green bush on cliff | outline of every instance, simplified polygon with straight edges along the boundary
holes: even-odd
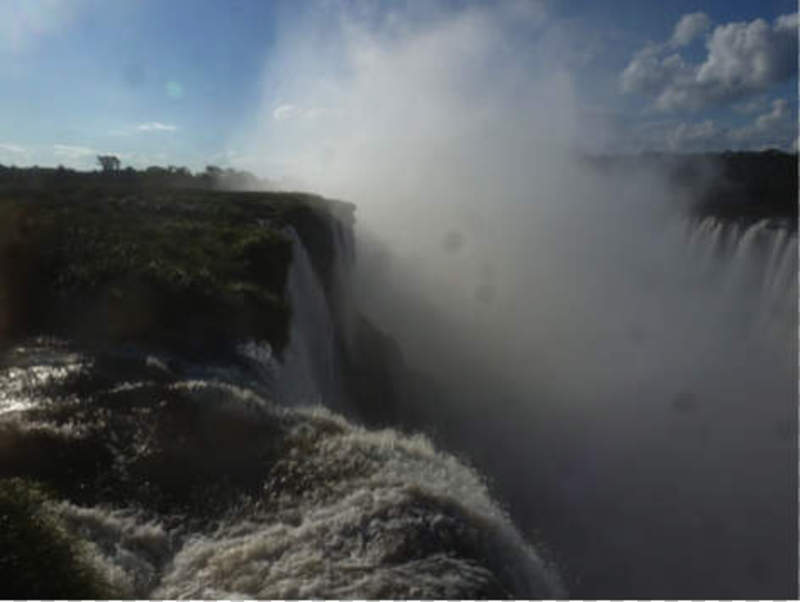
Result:
[[[315,220],[323,225],[338,205],[310,195],[287,193],[243,193],[196,190],[168,190],[126,191],[66,187],[58,189],[2,191],[0,201],[0,336],[38,332],[184,345],[194,349],[215,348],[242,338],[260,338],[281,349],[288,339],[289,306],[285,291],[293,244],[284,227],[295,224],[299,230]]]

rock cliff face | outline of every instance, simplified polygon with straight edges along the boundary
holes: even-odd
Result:
[[[353,239],[354,205],[303,194],[182,191],[123,194],[117,191],[54,193],[29,192],[0,200],[0,291],[0,338],[9,339],[44,334],[62,336],[99,346],[130,344],[200,357],[232,355],[244,340],[267,345],[280,364],[285,353],[292,354],[296,373],[291,377],[317,381],[294,393],[295,402],[320,401],[316,385],[325,389],[325,401],[344,409],[345,399],[371,423],[390,423],[393,395],[386,370],[400,359],[394,344],[358,314],[349,295],[348,275],[354,256]]]
[[[358,313],[347,279],[353,262],[353,206],[308,195],[182,191],[133,193],[77,189],[0,196],[0,553],[0,594],[4,597],[362,597],[551,597],[560,591],[559,582],[493,501],[480,476],[421,437],[408,437],[390,429],[372,432],[330,412],[336,411],[365,426],[399,425],[400,402],[392,376],[404,368],[397,346]]]

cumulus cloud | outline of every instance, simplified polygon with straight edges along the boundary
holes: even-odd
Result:
[[[666,145],[669,150],[676,151],[698,151],[713,150],[719,146],[724,137],[724,132],[720,130],[713,120],[708,119],[698,123],[681,123],[676,126],[666,134]]]
[[[746,150],[762,150],[768,148],[778,148],[788,151],[796,150],[795,145],[798,133],[797,123],[789,101],[783,98],[777,98],[764,107],[762,111],[745,124],[735,127],[710,119],[695,121],[652,121],[639,125],[634,133],[641,149],[645,148],[681,152],[694,152],[719,151],[727,149]]]
[[[685,46],[692,42],[695,38],[703,33],[710,27],[711,23],[710,19],[704,12],[697,12],[684,15],[675,26],[670,43],[675,47]]]
[[[719,89],[718,94],[731,95],[739,91],[764,90],[770,85],[784,80],[794,73],[797,67],[797,46],[796,15],[788,15],[778,19],[774,27],[770,27],[765,21],[758,19],[749,23],[733,23],[717,27],[708,43],[709,55],[697,72],[697,83]]]
[[[173,132],[177,130],[177,126],[158,122],[148,122],[136,126],[136,130],[143,132]]]
[[[793,145],[797,138],[797,122],[793,115],[788,101],[783,98],[773,100],[769,111],[757,116],[752,123],[740,128],[733,129],[730,133],[732,143],[750,148],[779,147],[789,150],[794,150]]]
[[[788,119],[790,115],[788,102],[784,99],[777,99],[773,102],[771,112],[760,116],[756,119],[756,127],[763,130],[771,128],[776,125],[785,123]]]
[[[732,108],[737,112],[745,114],[751,114],[764,111],[769,105],[768,98],[765,94],[736,104],[734,104]]]
[[[701,12],[683,16],[676,26],[671,40],[664,44],[647,46],[636,53],[621,75],[621,89],[627,93],[635,92],[651,97],[655,109],[664,111],[697,110],[711,105],[727,103],[767,91],[773,86],[786,80],[797,72],[797,14],[784,15],[776,19],[772,25],[760,18],[749,22],[735,22],[717,26],[706,41],[707,55],[701,64],[690,63],[673,50],[688,43],[704,27]]]
[[[691,80],[694,70],[691,65],[687,64],[679,54],[675,53],[664,56],[664,47],[660,45],[649,45],[636,53],[632,60],[623,72],[621,78],[623,92],[637,92],[651,96],[658,96],[662,94],[666,86],[672,82],[686,81]]]

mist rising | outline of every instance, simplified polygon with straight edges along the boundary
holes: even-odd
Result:
[[[586,122],[586,94],[577,95],[570,38],[543,31],[537,5],[518,3],[431,14],[425,10],[310,17],[285,35],[266,71],[281,77],[265,91],[262,124],[234,139],[246,148],[250,167],[285,174],[306,188],[357,203],[359,303],[400,344],[409,367],[433,376],[447,393],[430,415],[450,424],[448,438],[490,474],[498,493],[528,533],[541,533],[582,595],[705,595],[784,592],[794,577],[796,430],[796,238],[768,230],[727,232],[729,254],[719,252],[720,225],[693,222],[686,211],[691,199],[656,165],[621,175],[590,168],[581,156],[601,145],[605,135]],[[736,250],[742,238],[755,243],[759,253]]]

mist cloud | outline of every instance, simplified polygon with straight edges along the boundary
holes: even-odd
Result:
[[[262,115],[257,124],[232,142],[249,157],[261,157],[247,168],[302,180],[317,191],[365,202],[365,212],[388,195],[399,203],[422,194],[442,199],[449,188],[476,198],[486,194],[497,181],[527,180],[530,170],[544,169],[543,161],[581,141],[573,79],[567,71],[536,63],[536,55],[518,39],[525,34],[511,28],[510,12],[472,8],[453,14],[435,15],[428,19],[390,15],[378,26],[349,14],[324,19],[329,26],[319,33],[314,22],[291,31],[266,69],[273,76],[265,86]],[[541,13],[528,14],[533,28],[541,25]],[[514,21],[515,27],[529,27],[524,22]]]
[[[248,159],[240,165],[266,175],[292,176],[306,189],[356,202],[357,259],[354,278],[361,310],[400,344],[408,365],[435,378],[447,395],[437,396],[424,411],[444,416],[470,455],[483,458],[529,526],[537,526],[541,495],[552,495],[566,521],[598,536],[581,558],[580,570],[615,571],[623,557],[636,571],[640,591],[666,591],[697,577],[698,565],[717,573],[708,579],[728,584],[738,561],[736,529],[753,504],[763,506],[762,486],[775,486],[762,468],[786,457],[763,453],[764,436],[747,434],[756,422],[765,431],[793,405],[791,335],[779,319],[769,328],[750,329],[747,319],[760,291],[732,292],[702,268],[710,252],[689,253],[683,198],[660,171],[638,168],[610,173],[589,169],[578,152],[593,142],[583,120],[588,100],[581,102],[571,36],[546,34],[550,17],[540,12],[518,19],[503,5],[483,4],[449,12],[417,5],[378,14],[316,5],[310,19],[286,29],[265,69],[260,114],[229,142]],[[668,85],[692,80],[700,69],[665,44],[641,51],[656,75],[635,85],[656,99]],[[711,116],[696,123],[674,119],[658,125],[659,138],[681,148],[731,136]],[[752,127],[775,128],[789,106],[780,102],[753,112]],[[731,536],[711,538],[686,516],[690,514],[731,525]],[[695,17],[676,35],[675,44],[697,35],[703,20]],[[753,416],[752,399],[773,400],[775,405]],[[325,107],[315,119],[305,118],[309,107]],[[712,480],[722,473],[735,475],[727,485]],[[770,537],[786,530],[774,520]],[[650,562],[637,559],[653,549]],[[739,477],[751,484],[742,492]]]

